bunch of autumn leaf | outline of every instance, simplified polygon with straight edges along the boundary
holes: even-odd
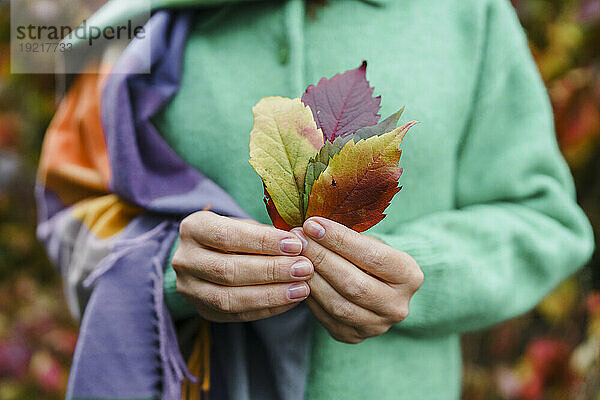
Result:
[[[330,79],[322,78],[317,85],[310,85],[301,98],[265,97],[253,107],[254,125],[250,135],[250,163],[263,180],[266,208],[275,227],[286,230],[300,226],[309,217],[320,216],[339,222],[359,232],[365,231],[378,223],[385,217],[384,212],[399,189],[398,182],[403,170],[399,166],[401,141],[415,121],[397,127],[403,108],[379,123],[380,97],[373,97],[373,90],[366,78],[366,61],[360,67],[334,76]]]

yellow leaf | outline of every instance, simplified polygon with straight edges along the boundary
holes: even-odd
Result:
[[[301,226],[304,220],[303,209],[304,180],[307,166],[310,158],[316,155],[323,144],[323,135],[321,130],[317,128],[312,111],[299,100],[280,97],[265,97],[253,108],[254,120],[254,126],[250,134],[250,163],[261,177],[270,196],[278,212],[287,224],[292,227]]]

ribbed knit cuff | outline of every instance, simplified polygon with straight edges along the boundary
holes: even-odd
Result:
[[[405,252],[415,259],[424,274],[424,280],[422,286],[414,295],[410,301],[408,317],[403,321],[395,325],[393,329],[408,332],[414,331],[420,334],[436,335],[438,333],[436,327],[442,303],[448,288],[443,287],[449,269],[451,255],[435,242],[416,230],[407,230],[398,234],[367,233],[394,248]]]
[[[163,286],[165,302],[170,313],[173,319],[176,320],[184,319],[196,315],[197,313],[194,307],[188,302],[177,292],[176,285],[176,274],[171,265],[171,261],[179,242],[179,238],[177,238],[172,247],[171,252],[166,264],[164,274],[164,286]]]

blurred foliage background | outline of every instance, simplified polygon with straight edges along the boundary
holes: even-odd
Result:
[[[562,284],[533,311],[526,315],[509,321],[485,332],[468,335],[463,338],[465,360],[464,365],[463,398],[468,400],[507,399],[535,400],[540,399],[589,399],[600,400],[600,253],[597,249],[595,254],[585,269]],[[532,52],[548,89],[554,109],[558,143],[575,177],[579,203],[590,219],[595,230],[597,246],[600,233],[600,0],[511,0],[527,32]]]
[[[63,398],[69,366],[77,336],[77,323],[70,318],[63,298],[60,277],[49,263],[42,248],[35,238],[36,211],[33,196],[35,172],[44,131],[56,107],[54,77],[45,75],[10,75],[9,42],[9,9],[7,0],[0,0],[0,400]],[[463,338],[464,356],[463,398],[469,400],[508,399],[589,399],[600,400],[600,252],[597,251],[587,267],[561,285],[532,312],[486,331],[467,335]],[[531,49],[550,94],[555,113],[558,141],[575,177],[579,202],[591,220],[598,240],[600,227],[600,0],[512,0],[529,38]]]

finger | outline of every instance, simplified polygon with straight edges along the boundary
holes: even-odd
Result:
[[[297,255],[302,251],[301,242],[294,235],[282,230],[277,229],[271,226],[255,224],[247,221],[224,217],[208,211],[200,211],[189,216],[182,221],[180,228],[180,237],[189,237],[202,245],[230,252],[272,255]]]
[[[315,269],[309,259],[303,256],[278,256],[246,255],[226,253],[222,253],[196,246],[191,248],[187,247],[185,251],[176,251],[171,263],[176,272],[187,272],[200,279],[227,286],[244,286],[297,281],[309,279]]]
[[[345,259],[311,239],[302,236],[302,229],[298,228],[291,231],[303,238],[304,246],[303,254],[313,262],[315,271],[338,293],[349,301],[383,316],[389,315],[391,307],[397,295],[396,291],[386,283],[368,274]]]
[[[407,279],[407,272],[415,261],[405,253],[390,247],[374,239],[359,233],[341,224],[322,217],[311,217],[303,224],[303,231],[309,237],[325,247],[337,253],[351,262],[386,281],[396,283],[401,283]]]
[[[387,332],[391,326],[390,324],[374,325],[367,327],[362,327],[347,325],[340,322],[331,317],[319,303],[309,296],[305,302],[313,314],[330,333],[336,340],[352,344],[361,343],[364,339],[381,335]]]
[[[360,336],[356,330],[350,326],[341,323],[332,318],[315,300],[309,297],[305,302],[315,317],[325,328],[335,340],[345,343],[352,344],[357,344],[363,341],[365,339]]]
[[[348,300],[338,293],[319,273],[315,273],[309,283],[311,290],[311,297],[320,304],[323,309],[332,317],[336,320],[352,326],[366,326],[379,324],[384,322],[384,319],[375,313],[360,306]]]
[[[217,313],[213,311],[202,313],[201,314],[204,318],[214,322],[245,322],[254,321],[271,317],[284,313],[297,306],[300,303],[294,303],[292,304],[286,305],[278,307],[261,310],[247,312],[235,314],[227,314]]]
[[[177,281],[177,290],[187,298],[194,305],[207,308],[216,312],[226,314],[237,314],[273,308],[299,302],[305,299],[310,294],[310,287],[304,282],[285,284],[281,283],[277,284],[235,287],[218,285],[211,282],[200,280],[185,275]]]
[[[240,321],[245,322],[258,320],[267,318],[275,316],[286,312],[300,304],[299,302],[294,303],[278,307],[255,311],[249,312],[241,313],[236,316],[236,321]]]

